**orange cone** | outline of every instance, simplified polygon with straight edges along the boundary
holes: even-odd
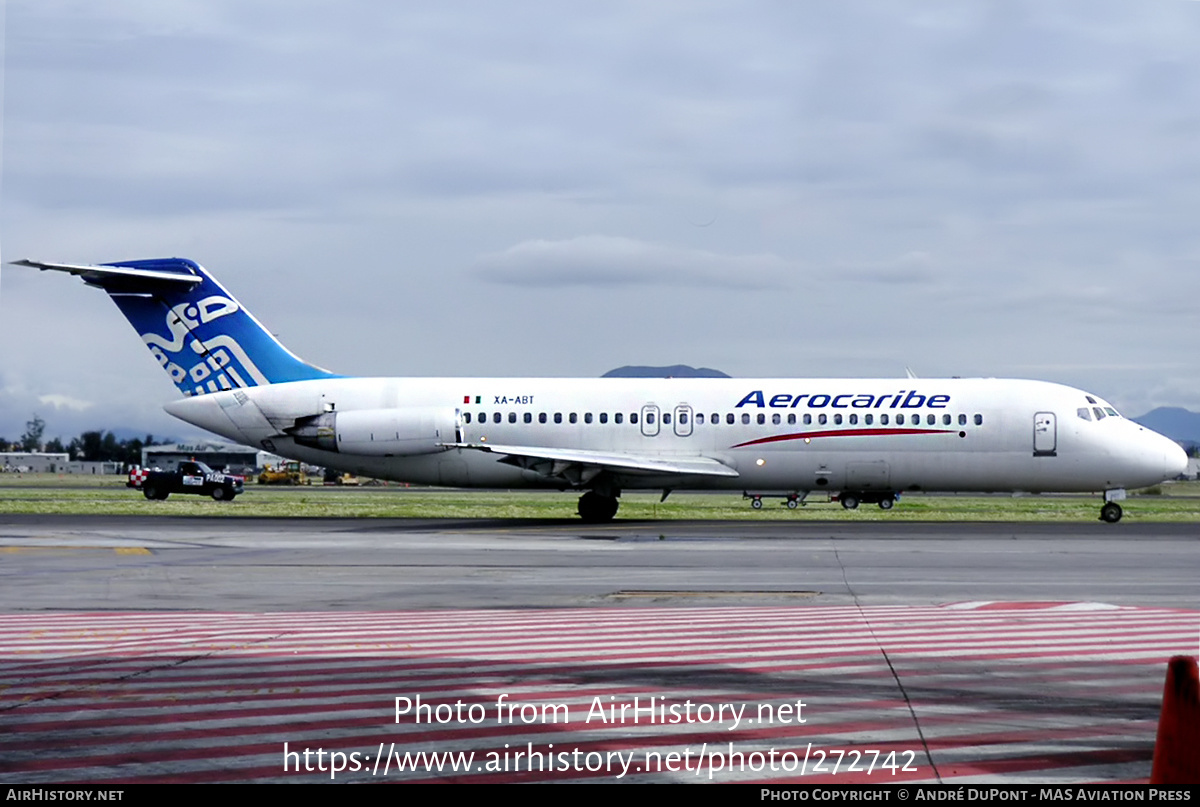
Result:
[[[1164,689],[1163,703],[1157,733],[1150,780],[1150,784],[1200,784],[1200,680],[1196,658],[1187,656],[1176,656],[1169,661]]]

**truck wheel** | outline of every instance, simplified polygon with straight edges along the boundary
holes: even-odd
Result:
[[[153,500],[157,498],[157,489],[155,485],[148,483],[143,485],[143,494],[147,500]]]
[[[214,500],[219,501],[224,500],[227,496],[227,491],[222,487],[217,487],[212,490],[210,495]]]

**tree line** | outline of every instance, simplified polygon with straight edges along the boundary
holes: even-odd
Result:
[[[43,442],[46,423],[36,414],[26,424],[26,428],[18,441],[11,441],[0,435],[0,450],[54,453],[67,453],[72,461],[110,461],[136,465],[141,463],[142,451],[144,447],[158,444],[152,434],[139,438],[120,440],[110,431],[87,431],[65,443],[58,437]]]

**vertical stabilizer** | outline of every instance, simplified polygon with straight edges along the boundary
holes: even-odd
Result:
[[[197,263],[181,258],[127,261],[91,266],[18,261],[17,265],[68,272],[80,276],[87,283],[105,290],[137,331],[154,356],[184,395],[198,395],[222,390],[336,376],[301,360],[281,345],[269,331]]]

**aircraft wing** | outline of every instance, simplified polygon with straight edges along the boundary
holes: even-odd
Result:
[[[603,471],[650,476],[676,475],[680,476],[739,477],[738,471],[714,459],[698,456],[665,457],[624,452],[615,452],[539,447],[511,446],[483,443],[452,443],[447,446],[503,455],[500,462],[527,469],[551,478],[560,478],[574,485],[585,484]]]
[[[82,265],[51,263],[29,260],[17,260],[11,264],[44,270],[52,270],[66,272],[81,277],[88,285],[98,286],[110,291],[134,290],[139,291],[163,286],[184,289],[201,283],[204,278],[189,274],[124,266],[104,265]]]

